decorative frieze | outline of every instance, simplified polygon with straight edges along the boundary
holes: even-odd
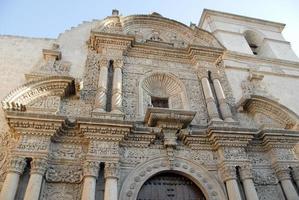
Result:
[[[119,157],[119,146],[117,142],[113,142],[97,141],[90,141],[87,154],[91,156],[98,157],[98,156],[105,157]]]
[[[70,165],[64,164],[66,165],[50,165],[46,173],[46,179],[48,182],[61,183],[79,183],[82,181],[83,177],[83,170],[81,166],[75,165]]]

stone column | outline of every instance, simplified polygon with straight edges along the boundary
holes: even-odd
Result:
[[[225,122],[234,122],[229,104],[228,104],[222,87],[218,77],[217,75],[213,75],[213,82],[215,90],[216,95],[219,103],[221,113]]]
[[[211,121],[222,121],[219,117],[218,109],[217,108],[213,94],[211,88],[208,78],[208,75],[206,71],[199,73],[199,78],[201,79],[201,83],[202,85],[205,98],[205,102],[206,100],[208,114]]]
[[[108,72],[108,65],[109,63],[107,59],[101,59],[98,63],[100,69],[100,73],[98,83],[98,87],[95,102],[95,110],[93,111],[100,112],[105,112],[106,107],[107,95],[107,90]]]
[[[237,181],[236,173],[236,169],[235,166],[222,166],[220,169],[220,170],[222,177],[223,180],[226,184],[227,191],[229,199],[230,200],[241,200],[241,196]]]
[[[299,198],[298,194],[291,180],[290,171],[290,169],[286,166],[281,166],[277,165],[274,167],[277,177],[281,183],[281,185],[287,199],[288,200],[298,200]]]
[[[99,162],[95,161],[85,161],[83,168],[84,174],[84,179],[82,195],[82,200],[95,200],[96,185],[96,181],[98,177],[99,167]]]
[[[11,158],[8,164],[8,168],[6,177],[4,182],[2,188],[0,195],[0,199],[3,200],[14,200],[17,190],[19,182],[20,176],[23,172],[26,165],[26,163],[25,158],[18,157],[14,157],[12,158]]]
[[[293,168],[293,177],[297,187],[298,192],[299,190],[299,166],[297,166]]]
[[[247,165],[240,167],[240,177],[244,187],[245,192],[246,200],[259,200],[254,184],[253,179],[251,166]]]
[[[24,200],[38,200],[40,195],[41,186],[42,186],[43,177],[47,168],[48,164],[46,159],[38,158],[37,159],[33,159],[31,162],[31,167],[30,178],[27,186],[25,195]]]
[[[122,112],[122,74],[123,60],[119,59],[117,60],[115,60],[113,64],[114,70],[113,77],[113,81],[112,98],[112,112],[121,114]]]
[[[106,161],[105,165],[105,169],[104,173],[105,179],[105,187],[104,196],[104,200],[117,200],[118,198],[118,191],[117,187],[118,181],[118,167],[119,169],[118,163],[107,163]]]

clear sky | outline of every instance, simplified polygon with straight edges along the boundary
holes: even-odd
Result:
[[[141,14],[148,14],[154,11],[166,17],[174,19],[188,25],[192,22],[198,24],[203,9],[205,8],[258,18],[285,23],[286,27],[283,34],[287,41],[290,41],[295,52],[299,57],[299,0],[0,0],[0,34],[39,37],[56,38],[59,34],[65,30],[77,25],[83,21],[89,21],[93,19],[101,19],[111,14],[111,9],[118,9],[122,15]]]

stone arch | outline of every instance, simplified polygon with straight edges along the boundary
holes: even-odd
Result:
[[[136,200],[138,193],[145,182],[150,178],[158,173],[169,171],[182,175],[188,178],[194,182],[201,190],[205,196],[207,200],[226,200],[227,197],[223,189],[218,181],[203,167],[192,161],[182,158],[175,158],[172,168],[169,164],[167,157],[158,157],[145,162],[140,164],[128,174],[122,185],[119,196],[121,200]]]
[[[138,104],[139,112],[139,116],[144,116],[144,98],[143,91],[144,91],[150,96],[154,96],[163,98],[168,97],[170,98],[170,103],[174,103],[176,97],[179,102],[181,99],[181,107],[179,106],[175,107],[173,106],[169,106],[170,108],[179,109],[183,109],[188,110],[189,108],[189,102],[187,96],[186,90],[184,85],[180,80],[179,78],[174,75],[167,72],[160,71],[158,72],[151,72],[145,75],[139,82],[139,106]],[[160,84],[160,89],[159,87]]]
[[[246,99],[243,104],[243,109],[249,113],[253,114],[254,115],[258,113],[260,113],[272,119],[280,124],[281,128],[290,129],[294,129],[298,130],[299,128],[299,119],[298,115],[288,108],[281,104],[275,101],[265,97],[257,95],[251,95],[250,98]]]
[[[74,79],[70,77],[64,76],[51,76],[49,77],[45,77],[26,83],[18,88],[9,93],[6,97],[2,102],[3,109],[7,110],[11,109],[12,110],[26,111],[26,105],[31,102],[39,98],[47,96],[67,96],[75,93],[75,86]]]
[[[252,51],[255,55],[258,55],[260,53],[259,51],[262,44],[264,38],[263,34],[256,30],[248,29],[243,32],[244,37]]]

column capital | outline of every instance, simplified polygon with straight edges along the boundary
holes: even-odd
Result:
[[[115,68],[119,68],[122,69],[122,68],[124,65],[123,59],[115,59],[113,63],[114,70]]]
[[[108,59],[104,58],[102,58],[98,60],[97,64],[99,68],[106,67],[108,68],[108,63],[109,63]]]
[[[26,165],[26,163],[25,158],[21,157],[11,157],[8,163],[8,172],[14,172],[12,173],[22,174]]]
[[[85,177],[87,176],[91,176],[97,178],[98,176],[100,162],[96,161],[85,161],[83,165],[83,173]]]
[[[208,70],[204,68],[203,69],[199,69],[197,73],[198,77],[200,78],[198,79],[208,78]]]
[[[106,162],[105,164],[105,168],[104,175],[105,179],[110,178],[114,178],[118,179],[119,165],[118,163]]]
[[[212,71],[211,69],[211,78],[212,80],[216,80],[220,81],[220,73],[217,69],[213,69]]]
[[[253,179],[252,166],[249,164],[245,164],[247,165],[242,165],[240,168],[240,176],[241,180],[252,179]]]
[[[289,180],[291,179],[290,173],[290,169],[288,165],[284,164],[278,164],[280,163],[276,164],[275,163],[274,168],[277,178],[280,180],[278,181]]]
[[[220,170],[222,180],[225,182],[229,180],[236,179],[237,179],[236,172],[236,168],[237,167],[228,165],[224,165],[222,166],[221,166],[219,170]]]
[[[31,172],[29,173],[33,174],[37,174],[44,175],[45,172],[48,166],[48,164],[47,159],[43,158],[33,158],[33,160],[31,162]]]
[[[299,166],[292,167],[293,171],[292,169],[294,179],[295,181],[299,181]]]

